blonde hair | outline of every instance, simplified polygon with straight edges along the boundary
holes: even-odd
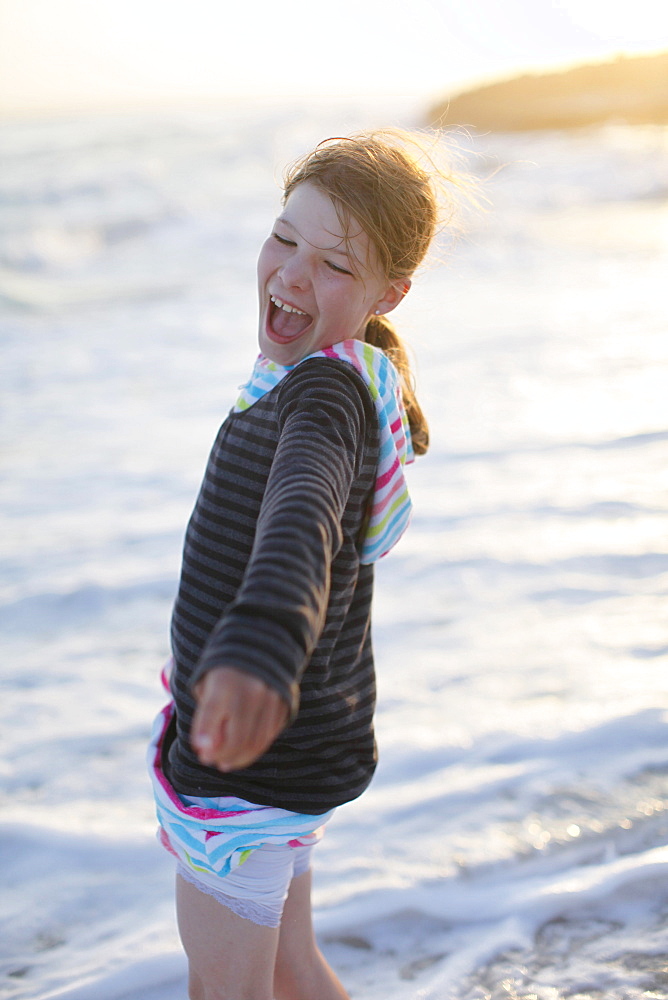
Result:
[[[363,228],[376,250],[380,267],[389,282],[408,281],[424,259],[441,220],[443,205],[447,206],[449,219],[453,204],[449,195],[442,197],[447,183],[459,183],[452,175],[438,167],[419,136],[395,130],[384,130],[325,140],[312,151],[289,167],[285,177],[284,203],[297,185],[306,181],[313,183],[331,197],[347,233],[351,217]],[[416,398],[412,368],[406,347],[388,318],[380,315],[370,317],[365,332],[365,341],[383,350],[390,358],[399,372],[403,398],[416,454],[424,454],[428,449],[429,433],[426,419]]]

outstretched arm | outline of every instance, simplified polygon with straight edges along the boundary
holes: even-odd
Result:
[[[211,634],[193,677],[193,689],[198,705],[191,734],[191,743],[202,764],[224,770],[237,770],[248,766],[266,751],[299,708],[299,681],[324,626],[329,596],[331,562],[343,542],[341,519],[363,454],[366,422],[373,405],[359,376],[344,362],[307,362],[284,381],[278,399],[279,438],[259,517],[252,554],[236,597]]]

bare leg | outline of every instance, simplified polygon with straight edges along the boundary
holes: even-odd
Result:
[[[273,1000],[273,975],[280,929],[261,926],[239,916],[177,875],[176,894],[178,925],[181,938],[189,963],[189,1000]]]
[[[292,880],[283,913],[279,938],[274,980],[274,990],[275,1000],[349,1000],[349,996],[317,946],[312,922],[311,903],[311,872],[306,872]]]

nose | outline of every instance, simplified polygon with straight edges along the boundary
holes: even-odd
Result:
[[[295,288],[304,289],[308,282],[308,277],[306,264],[299,252],[295,251],[284,260],[279,268],[279,277],[286,288]]]

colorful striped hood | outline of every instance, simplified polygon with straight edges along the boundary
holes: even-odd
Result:
[[[368,388],[378,416],[380,435],[380,452],[374,493],[369,509],[367,526],[359,560],[365,564],[373,563],[386,554],[396,544],[408,525],[412,507],[402,466],[412,462],[414,457],[409,426],[402,400],[399,375],[384,351],[355,339],[341,342],[307,356],[300,363],[311,358],[334,358],[351,364],[363,379]],[[259,354],[250,380],[240,388],[240,394],[234,407],[234,412],[243,412],[276,386],[295,366],[282,366]]]

